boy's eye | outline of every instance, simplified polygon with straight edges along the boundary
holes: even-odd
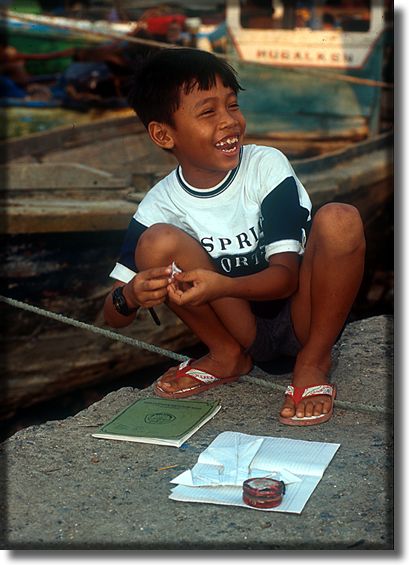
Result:
[[[202,111],[200,115],[209,115],[213,113],[215,111],[211,108],[207,108]]]

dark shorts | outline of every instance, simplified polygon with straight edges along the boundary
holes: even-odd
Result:
[[[260,362],[266,362],[282,356],[286,356],[295,357],[302,347],[295,334],[291,317],[291,300],[284,300],[286,301],[275,302],[273,308],[269,310],[270,303],[253,303],[252,308],[256,318],[256,337],[254,342],[247,350],[255,363]]]

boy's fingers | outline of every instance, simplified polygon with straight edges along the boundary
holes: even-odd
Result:
[[[187,282],[191,282],[197,279],[198,278],[198,274],[196,270],[180,273],[176,273],[174,276],[175,279],[179,281]]]
[[[180,297],[179,296],[183,293],[172,283],[167,286],[167,292],[172,298],[176,296]]]
[[[179,303],[182,304],[189,304],[189,303],[194,305],[196,302],[200,301],[200,296],[196,289],[192,287],[181,294],[180,293],[179,299]]]
[[[141,305],[144,307],[148,308],[153,306],[158,305],[164,302],[167,296],[167,292],[166,288],[164,289],[159,290],[161,291],[156,291],[147,293],[145,297],[142,294],[141,301]]]
[[[146,299],[151,300],[157,300],[155,299],[162,300],[167,295],[167,291],[166,287],[163,288],[158,290],[154,290],[147,292],[145,292]]]
[[[144,303],[143,307],[148,308],[150,308],[161,305],[164,301],[163,299],[159,300],[150,300]]]
[[[171,273],[171,266],[167,266],[165,267],[155,267],[142,272],[140,274],[143,278],[148,280],[154,278],[166,277],[167,279]]]
[[[149,279],[144,281],[142,285],[143,290],[147,291],[159,289],[165,287],[169,284],[168,282],[168,278],[156,278],[154,279]]]

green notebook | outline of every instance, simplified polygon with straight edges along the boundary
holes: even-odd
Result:
[[[195,400],[165,399],[155,397],[139,399],[118,414],[91,436],[99,438],[138,442],[165,445],[179,447],[220,410],[221,406],[216,402]]]

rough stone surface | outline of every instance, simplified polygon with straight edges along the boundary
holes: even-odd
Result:
[[[1,547],[12,549],[375,549],[393,549],[393,505],[392,490],[393,464],[392,415],[393,325],[391,317],[377,317],[349,324],[334,351],[336,361],[331,380],[337,383],[338,393],[334,417],[325,425],[308,428],[286,427],[278,422],[277,416],[282,397],[282,388],[290,379],[289,373],[279,376],[256,369],[237,383],[208,391],[202,397],[221,400],[222,410],[181,448],[166,447],[95,439],[90,436],[94,430],[135,399],[153,395],[151,387],[142,391],[128,387],[109,394],[105,398],[73,417],[21,430],[1,445],[1,455],[4,469],[2,491],[6,493],[2,515],[7,517]],[[226,430],[299,439],[335,442],[341,446],[301,514],[296,515],[217,505],[177,502],[168,499],[171,479],[195,463],[199,455],[219,433]],[[160,470],[173,464],[178,467]]]

